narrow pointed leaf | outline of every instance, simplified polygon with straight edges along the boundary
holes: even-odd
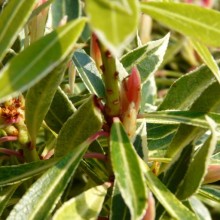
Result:
[[[3,69],[0,74],[0,101],[4,101],[10,96],[14,96],[21,92],[26,90],[34,84],[44,77],[60,64],[72,50],[74,45],[82,30],[85,23],[85,19],[83,18],[69,23],[61,27],[37,41],[23,51],[18,55],[11,60]],[[48,54],[50,55],[50,59],[48,59]]]
[[[76,51],[75,51],[72,58],[78,72],[80,76],[85,84],[87,88],[91,94],[94,94],[101,98],[104,98],[105,96],[105,88],[99,72],[93,60],[86,54],[84,50],[78,50]]]
[[[30,1],[22,0],[18,0],[20,1],[14,0],[10,0],[7,6],[3,11],[1,14],[0,19],[0,45],[1,43],[0,50],[0,62],[6,53],[8,48],[12,45],[16,38],[19,32],[27,21],[37,0],[28,0]]]
[[[141,170],[141,165],[139,161],[139,158],[132,145],[119,120],[120,119],[115,119],[114,123],[113,123],[111,131],[110,144],[110,151],[113,169],[118,186],[125,203],[129,208],[131,215],[131,219],[135,220],[142,219],[143,216],[146,210],[147,204],[147,190],[146,186],[144,182],[144,176]]]
[[[203,220],[212,220],[211,214],[208,209],[199,199],[194,196],[189,199],[189,204],[190,202],[191,207],[194,211],[198,217],[198,219]]]
[[[47,124],[51,129],[57,133],[59,132],[63,125],[67,120],[76,110],[76,109],[68,97],[60,87],[59,86],[53,98],[52,102],[48,111],[46,115],[45,120]],[[59,107],[62,106],[62,108]]]
[[[220,71],[218,66],[212,55],[206,46],[198,41],[191,39],[191,42],[194,48],[197,52],[203,61],[210,69],[216,78],[219,83],[220,83]]]
[[[149,42],[147,44],[137,48],[126,54],[121,58],[121,62],[126,69],[130,70],[134,65],[138,68],[141,77],[141,81],[143,85],[149,78],[159,67],[163,60],[164,55],[166,51],[168,45],[170,34],[168,33],[165,37],[159,40]]]
[[[110,220],[120,219],[121,220],[129,220],[131,219],[130,212],[124,200],[121,195],[120,191],[115,180],[114,185],[112,196],[111,210],[110,215]]]
[[[206,114],[205,113],[204,112],[184,111],[157,111],[159,112],[155,112],[143,114],[143,115],[145,119],[148,123],[169,124],[177,124],[181,123],[203,128],[209,128],[209,125],[205,117]],[[206,115],[208,115],[214,119],[219,127],[220,127],[220,115],[218,114],[213,113],[209,113]]]
[[[0,194],[0,216],[1,216],[5,208],[6,208],[9,201],[13,195],[15,191],[19,185],[18,183],[17,185],[9,186],[2,188],[1,187]]]
[[[215,79],[213,75],[207,66],[201,66],[201,67],[185,75],[180,78],[173,84],[169,90],[169,91],[165,98],[158,108],[158,110],[164,110],[168,109],[183,110],[189,109],[190,107],[209,86],[213,83]]]
[[[142,3],[141,6],[142,11],[168,27],[177,31],[185,35],[196,39],[208,45],[213,46],[220,46],[219,37],[220,39],[220,12],[214,10],[208,9],[192,4],[188,4],[168,2],[148,2],[146,3]],[[215,25],[213,25],[213,21],[215,21]]]
[[[65,63],[60,65],[62,66],[57,68],[35,85],[28,90],[25,100],[25,120],[31,139],[33,147],[34,146],[35,146],[37,134],[40,127],[49,109],[51,103],[53,99],[55,93],[58,87],[61,82],[65,68]]]
[[[56,160],[44,160],[40,161],[24,164],[9,166],[4,166],[0,167],[0,186],[15,184],[23,181],[34,176],[39,174],[52,166],[58,161]]]
[[[91,26],[94,31],[100,40],[104,43],[107,48],[109,48],[114,55],[119,55],[124,48],[130,41],[134,37],[136,29],[138,25],[139,13],[138,1],[136,0],[119,1],[97,0],[96,1],[92,0],[88,0],[86,3],[86,12],[90,20]]]
[[[220,191],[218,187],[214,187],[211,185],[205,185],[207,186],[203,186],[202,189],[201,188],[198,192],[198,195],[203,197],[204,198],[208,199],[212,201],[214,201],[220,204]]]
[[[208,166],[210,159],[211,156],[215,148],[217,141],[216,125],[214,121],[211,119],[207,117],[207,120],[210,125],[210,130],[211,128],[212,133],[210,137],[198,151],[195,155],[193,160],[190,164],[185,177],[184,178],[182,183],[178,191],[177,196],[182,200],[183,200],[189,197],[195,193],[198,189],[202,183],[207,172]]]
[[[73,0],[75,1],[69,0],[64,0],[62,1],[58,0],[53,0],[53,3],[51,8],[52,16],[52,23],[53,27],[55,27],[59,26],[60,22],[64,16],[67,16],[68,21],[75,19],[79,17],[81,12],[81,5],[79,0]]]
[[[143,164],[143,169],[145,169],[145,175],[147,184],[149,188],[157,199],[163,206],[170,215],[172,217],[175,219],[180,220],[184,219],[185,220],[197,220],[197,218],[194,213],[193,213],[186,207],[181,203],[181,201],[176,198],[167,188],[151,171],[149,167],[145,164]]]
[[[55,151],[55,156],[60,157],[58,156],[62,156],[66,154],[80,144],[87,138],[101,129],[102,125],[102,116],[100,110],[95,106],[94,97],[95,96],[90,96],[86,101],[65,123],[59,133],[57,140],[57,145]]]
[[[85,219],[96,220],[102,208],[103,203],[106,195],[107,193],[107,187],[104,185],[100,185],[95,187],[94,187],[82,193],[76,197],[64,203],[61,207],[55,214],[53,218],[55,220],[72,219],[83,220]]]
[[[36,220],[47,219],[48,215],[52,212],[55,206],[65,189],[67,185],[79,164],[88,146],[91,142],[89,139],[82,144],[75,147],[73,151],[64,157],[56,164],[52,167],[41,177],[32,185],[26,193],[15,206],[11,212],[7,220],[19,219],[26,220],[31,220],[29,219]]]
[[[147,134],[146,121],[143,121],[137,129],[135,135],[133,143],[134,146],[136,151],[141,158],[145,161],[147,161],[148,156],[147,141]]]

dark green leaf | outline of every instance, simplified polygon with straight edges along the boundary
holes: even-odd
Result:
[[[104,98],[105,96],[105,88],[99,72],[93,60],[86,54],[84,50],[78,50],[74,52],[73,57],[73,61],[76,67],[81,78],[85,84],[87,88],[91,94],[94,94],[101,98]]]
[[[111,209],[110,216],[110,220],[114,220],[118,219],[123,220],[130,220],[131,218],[129,210],[124,201],[122,197],[118,187],[115,180],[112,196]]]
[[[177,196],[182,200],[186,199],[195,193],[198,189],[202,183],[206,173],[207,173],[208,163],[209,165],[210,158],[215,148],[217,141],[217,137],[216,126],[214,122],[209,118],[207,116],[207,120],[210,125],[210,128],[212,132],[211,136],[208,139],[200,148],[196,153],[194,157],[192,162],[190,164],[185,177],[184,178],[178,190]]]
[[[81,13],[80,1],[78,0],[65,0],[61,1],[59,0],[54,0],[54,1],[51,8],[52,10],[52,21],[53,27],[55,27],[59,26],[60,22],[64,16],[67,16],[68,21],[75,19],[79,17]]]

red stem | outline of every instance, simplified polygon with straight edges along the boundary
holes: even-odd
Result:
[[[11,141],[16,141],[18,139],[17,136],[5,136],[0,138],[0,143]]]
[[[21,159],[24,159],[22,154],[20,152],[13,150],[4,148],[0,148],[0,153],[3,153],[11,156],[15,156]]]
[[[92,158],[98,159],[101,160],[106,160],[107,159],[106,155],[99,153],[86,153],[83,158],[85,159]]]
[[[109,133],[105,131],[98,131],[98,132],[94,134],[88,138],[89,142],[93,142],[94,141],[100,137],[104,136],[105,137],[109,137]]]

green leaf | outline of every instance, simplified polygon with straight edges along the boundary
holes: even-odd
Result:
[[[204,63],[208,66],[216,78],[219,83],[220,83],[220,73],[219,68],[217,64],[212,55],[206,46],[198,41],[192,39],[190,40],[194,48],[202,59]]]
[[[40,127],[49,109],[55,93],[63,77],[65,68],[66,68],[66,61],[65,63],[58,67],[39,82],[29,89],[25,98],[25,120],[31,140],[33,147],[34,145],[35,147],[37,134]]]
[[[10,0],[7,6],[6,6],[1,14],[0,19],[0,41],[1,45],[0,50],[0,62],[7,52],[7,50],[13,43],[17,37],[18,34],[27,21],[34,7],[37,0],[28,0],[30,1],[22,0],[19,1],[15,0]]]
[[[182,149],[196,138],[205,132],[205,130],[200,127],[196,127],[184,124],[181,124],[170,144],[167,150],[166,157],[170,157],[174,158],[174,155],[177,155],[179,151],[181,153]],[[220,101],[220,93],[218,92],[220,87],[218,82],[212,84],[202,92],[202,93],[194,102],[190,108],[191,112],[200,112],[200,111],[204,113],[208,112],[212,112],[219,109]],[[209,117],[213,118],[216,122],[218,124],[219,122],[218,115],[217,113],[216,117],[214,113],[208,113]],[[164,168],[167,165],[163,165]],[[161,169],[162,170],[165,168]]]
[[[183,200],[189,197],[195,193],[198,189],[202,183],[207,172],[208,165],[210,160],[210,158],[215,148],[217,141],[217,132],[215,131],[216,127],[216,125],[214,121],[208,117],[207,116],[207,121],[210,125],[210,128],[212,133],[211,135],[205,143],[200,148],[196,153],[194,157],[192,162],[190,164],[185,177],[184,178],[178,190],[177,196],[182,200]]]
[[[187,36],[194,38],[211,46],[216,46],[216,47],[220,46],[219,37],[220,39],[220,13],[217,11],[205,8],[191,4],[160,2],[148,2],[146,3],[141,3],[141,7],[142,11],[168,27],[177,31]],[[213,26],[213,21],[216,23]]]
[[[146,112],[149,108],[149,106],[154,105],[156,100],[157,94],[157,88],[155,80],[155,76],[153,75],[151,75],[148,80],[144,83],[142,84],[141,95],[141,102],[140,113]]]
[[[143,216],[146,210],[147,204],[147,190],[146,186],[144,182],[144,177],[139,160],[139,158],[134,149],[130,141],[119,120],[120,119],[115,119],[111,129],[110,144],[110,152],[113,169],[115,176],[116,181],[124,201],[128,207],[131,215],[131,219],[135,220],[142,219]]]
[[[125,203],[124,199],[122,197],[119,189],[115,180],[114,185],[114,186],[112,194],[111,210],[110,213],[110,220],[114,220],[118,219],[123,220],[130,220],[131,218],[129,210]]]
[[[15,57],[4,67],[0,74],[0,101],[4,101],[11,96],[16,96],[20,92],[25,91],[49,73],[61,63],[70,53],[74,45],[82,30],[86,20],[83,18],[69,23],[61,27],[37,41],[30,46]],[[51,57],[48,60],[48,54]]]
[[[48,215],[52,212],[65,189],[67,185],[79,164],[84,154],[92,140],[88,140],[77,146],[76,145],[72,152],[68,154],[60,160],[57,164],[52,167],[41,177],[32,185],[26,193],[14,207],[7,219],[8,220],[20,219],[25,220],[31,220],[29,219],[36,220],[47,219]],[[64,149],[67,145],[63,145]]]
[[[180,78],[173,84],[169,90],[169,91],[165,98],[158,108],[159,111],[168,109],[183,110],[189,109],[190,107],[201,94],[213,83],[215,79],[214,79],[213,75],[207,66],[201,66],[201,67],[185,75]]]
[[[68,21],[75,19],[79,17],[81,13],[80,1],[78,0],[64,0],[62,1],[58,0],[54,0],[51,8],[52,14],[52,23],[53,27],[55,27],[59,26],[60,22],[64,16],[67,16]]]
[[[104,98],[105,96],[105,89],[104,84],[100,76],[100,74],[93,60],[86,54],[84,50],[78,50],[76,51],[75,51],[72,58],[78,72],[81,78],[85,84],[87,88],[91,94],[94,94],[101,98]]]
[[[47,1],[40,5],[32,11],[30,18],[29,16],[29,21],[36,16],[40,14],[41,11],[49,6],[54,0],[47,0]]]
[[[86,12],[90,20],[90,24],[92,29],[98,37],[105,45],[114,55],[119,55],[125,47],[132,39],[135,35],[136,30],[138,26],[139,20],[139,9],[137,0],[128,0],[126,1],[120,0],[116,2],[115,1],[101,0],[87,0],[86,3]]]
[[[130,71],[133,66],[137,66],[138,69],[141,77],[141,81],[143,85],[149,78],[159,67],[163,60],[164,55],[166,51],[168,45],[170,34],[168,33],[165,37],[159,40],[149,42],[147,44],[137,48],[126,54],[121,58],[121,62],[126,69]]]
[[[197,220],[196,216],[179,201],[167,188],[151,171],[149,167],[145,164],[143,162],[143,169],[145,169],[145,175],[147,184],[149,188],[161,204],[163,205],[166,210],[170,215],[172,217],[175,219],[180,220],[184,219],[185,220]]]
[[[2,188],[1,187],[0,194],[0,215],[1,217],[2,213],[6,207],[9,201],[13,195],[15,191],[19,185],[18,183],[17,185],[9,186]]]
[[[68,97],[60,87],[58,87],[58,89],[55,94],[53,98],[52,102],[48,111],[46,115],[45,120],[47,124],[51,129],[57,133],[59,132],[63,125],[67,120],[76,110],[76,109]],[[62,108],[59,107],[62,106]]]
[[[15,184],[23,181],[34,176],[39,174],[45,170],[49,168],[57,162],[58,161],[53,159],[51,160],[44,160],[30,163],[10,166],[1,166],[0,169],[0,186],[10,185],[11,184]]]
[[[205,117],[206,114],[204,112],[184,111],[160,111],[156,112],[153,112],[142,114],[142,117],[149,123],[168,124],[180,124],[178,123],[186,124],[203,128],[208,128],[210,127]],[[218,127],[220,127],[220,116],[219,114],[211,113],[207,113],[210,117],[214,117],[212,118],[217,121]]]
[[[108,187],[104,185],[101,185],[94,187],[82,193],[76,197],[64,203],[58,210],[55,214],[53,218],[54,220],[73,219],[82,220],[87,219],[96,220],[102,208],[103,203],[106,195],[107,193],[107,189]]]
[[[148,157],[147,139],[147,130],[146,121],[143,121],[139,126],[136,131],[135,135],[133,139],[133,144],[135,148],[136,151],[141,158],[145,161],[147,161]]]
[[[208,199],[212,201],[214,201],[220,204],[220,192],[219,188],[212,185],[208,185],[204,186],[200,189],[198,191],[198,195],[203,197],[204,198]]]
[[[198,217],[199,220],[212,220],[211,214],[210,213],[208,209],[199,199],[194,196],[189,199],[189,204],[190,202],[191,207],[194,211]]]
[[[76,112],[76,113],[71,116],[65,123],[59,133],[57,140],[57,145],[55,151],[55,156],[60,157],[58,156],[62,156],[66,154],[84,141],[84,140],[100,130],[102,126],[102,116],[100,110],[95,106],[94,97],[95,96],[90,96],[86,101]]]

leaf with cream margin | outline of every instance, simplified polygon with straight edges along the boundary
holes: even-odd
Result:
[[[6,101],[9,97],[18,95],[19,93],[24,91],[28,89],[39,81],[65,60],[65,59],[71,52],[75,44],[83,29],[86,19],[82,18],[74,21],[70,22],[65,25],[58,28],[54,31],[35,42],[25,49],[20,53],[9,61],[9,63],[1,70],[0,75],[0,101]],[[47,59],[49,55],[50,59]]]
[[[86,13],[90,20],[90,24],[92,29],[105,46],[115,55],[121,55],[122,51],[135,35],[138,26],[139,20],[139,2],[136,0],[126,0],[128,1],[122,0],[117,1],[101,0],[86,0]]]
[[[96,220],[102,208],[103,203],[106,195],[107,193],[108,186],[104,184],[92,188],[82,193],[74,198],[73,198],[66,202],[58,209],[53,218],[53,220],[73,219],[82,220],[88,219],[92,220]]]

